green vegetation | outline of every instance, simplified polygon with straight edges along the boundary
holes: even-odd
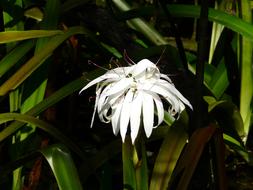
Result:
[[[250,0],[218,0],[210,2],[203,0],[198,5],[196,1],[169,1],[159,0],[155,1],[109,0],[104,1],[68,0],[1,0],[0,47],[0,189],[24,190],[33,189],[59,189],[63,190],[96,189],[104,190],[119,189],[139,190],[192,189],[248,189],[252,184],[252,153],[253,147],[252,114],[253,79],[252,51],[253,35],[252,13],[253,5]],[[126,66],[132,60],[136,63],[143,59],[149,59],[159,68],[160,72],[169,76],[176,87],[192,103],[193,111],[188,107],[177,117],[170,115],[171,110],[165,109],[164,122],[158,127],[154,129],[150,137],[146,138],[142,125],[134,145],[132,144],[128,130],[124,144],[120,139],[120,135],[114,136],[109,123],[101,123],[96,113],[93,127],[90,128],[96,93],[95,86],[79,94],[80,90],[92,80],[114,68]],[[155,115],[155,122],[160,118]],[[160,112],[155,109],[156,115]]]

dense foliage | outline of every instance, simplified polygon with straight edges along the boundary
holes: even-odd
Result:
[[[252,3],[248,0],[235,1],[231,0],[195,1],[133,0],[95,0],[1,0],[0,49],[0,188],[17,190],[44,189],[62,189],[66,190],[91,189],[131,189],[135,190],[180,189],[251,189],[252,181],[252,97],[253,93],[252,52],[253,27],[252,22]],[[115,68],[124,67],[132,62],[136,63],[144,59],[152,61],[159,70],[170,78],[180,93],[189,100],[194,109],[186,108],[173,115],[171,109],[165,109],[163,123],[146,136],[142,125],[133,145],[128,131],[123,144],[119,135],[114,135],[110,123],[101,123],[96,114],[92,129],[90,125],[96,97],[96,88],[90,88],[79,94],[80,90],[92,80]],[[156,124],[163,112],[157,108],[158,116],[153,117]],[[189,105],[187,100],[182,101]]]

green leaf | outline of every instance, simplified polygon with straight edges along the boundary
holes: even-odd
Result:
[[[80,182],[76,167],[70,153],[67,148],[62,145],[58,144],[57,145],[53,145],[41,150],[41,152],[47,160],[53,172],[60,190],[71,190],[69,189],[78,190],[82,190],[81,182]]]
[[[61,100],[71,94],[79,90],[88,83],[88,82],[85,77],[82,77],[71,82],[63,87],[57,91],[52,95],[26,112],[27,115],[38,116],[40,113]],[[21,122],[12,122],[7,128],[3,129],[0,133],[0,142],[12,134],[17,130],[21,128],[24,124]],[[98,69],[86,75],[87,78],[92,79],[96,77],[101,75],[103,71],[102,71]]]
[[[31,7],[33,8],[30,8],[24,11],[24,16],[28,17],[26,18],[31,18],[36,20],[40,22],[40,20],[41,22],[44,16],[43,12],[39,9],[41,8],[35,7]]]
[[[15,42],[17,41],[30,39],[37,38],[48,37],[57,35],[62,34],[63,34],[63,31],[59,30],[28,30],[26,31],[12,31],[0,32],[0,44],[5,43]]]
[[[27,41],[18,45],[10,52],[0,61],[0,77],[1,77],[10,69],[23,57],[24,57],[26,53],[30,51],[34,45],[34,41],[30,40],[28,41]]]
[[[208,112],[211,113],[218,122],[220,127],[222,127],[224,133],[231,135],[239,141],[245,138],[245,134],[243,122],[242,118],[237,107],[231,102],[224,100],[218,101],[217,102],[215,98],[208,96],[203,97],[208,104]]]
[[[224,62],[221,62],[217,67],[211,78],[211,79],[207,84],[208,87],[216,98],[219,99],[223,95],[229,84],[228,78],[227,75],[227,71]]]
[[[24,113],[31,108],[43,100],[45,95],[45,92],[47,84],[48,70],[48,66],[50,63],[50,59],[46,59],[38,71],[32,74],[24,83],[22,87],[24,89],[22,95],[24,97],[28,96],[27,97],[23,102],[23,103],[20,108],[20,113]],[[59,15],[60,5],[60,1],[58,0],[51,0],[46,3],[44,14],[45,12],[45,16],[43,20],[40,24],[40,28],[44,30],[55,29],[57,28]],[[49,37],[44,37],[46,38],[42,38],[38,39],[36,44],[35,51],[34,55],[38,54],[41,51],[43,51],[43,48],[47,43],[50,39]],[[24,139],[30,134],[34,132],[35,128],[32,126],[30,126],[31,130],[23,132],[21,131],[20,135],[20,139]],[[32,83],[37,83],[36,87],[31,94],[27,95],[24,93],[29,90]]]
[[[15,120],[18,121],[29,124],[34,125],[39,128],[53,136],[55,138],[62,142],[70,148],[80,156],[80,157],[85,159],[85,157],[84,153],[80,150],[81,149],[74,144],[71,139],[61,133],[58,129],[51,125],[43,121],[32,116],[23,114],[15,113],[3,113],[1,114],[0,115],[0,124]]]
[[[168,44],[168,43],[158,31],[152,26],[144,20],[140,18],[136,18],[129,20],[128,23],[130,26],[143,34],[153,43],[157,45],[164,45]],[[123,0],[112,0],[117,7],[122,11],[127,11],[131,9],[131,7]]]
[[[81,27],[73,27],[71,28],[70,28],[65,32],[64,33],[51,38],[49,42],[44,46],[43,50],[39,52],[35,55],[24,65],[13,75],[3,84],[0,87],[0,96],[2,96],[9,92],[11,90],[13,90],[19,86],[24,80],[30,76],[32,72],[36,70],[43,62],[45,59],[49,57],[56,48],[68,38],[73,35],[78,34],[87,34],[87,30],[85,28]]]
[[[216,22],[223,25],[232,30],[242,35],[252,41],[253,39],[253,25],[249,22],[244,21],[241,19],[225,12],[209,8],[208,15],[208,19],[211,21]],[[175,17],[195,18],[199,18],[200,14],[200,6],[188,5],[182,5],[184,4],[177,5],[173,4],[175,5],[168,5],[167,7],[174,18]],[[134,9],[127,11],[127,9],[122,10],[127,12],[121,14],[120,16],[125,19],[132,19],[137,17],[155,15],[160,16],[164,16],[163,12],[160,9],[159,12],[155,6],[146,6],[148,7],[143,7],[139,9]],[[118,3],[118,4],[122,2],[121,0]]]
[[[155,162],[154,168],[152,173],[152,177],[150,183],[150,190],[155,190],[159,189],[162,190],[166,190],[168,186],[168,184],[172,176],[172,173],[180,156],[187,139],[188,136],[184,128],[187,123],[188,118],[183,117],[179,121],[175,122],[175,126],[171,126],[167,134],[164,139]]]
[[[251,103],[253,95],[253,84],[252,63],[252,39],[246,38],[247,36],[244,36],[240,41],[239,46],[238,57],[240,61],[239,62],[241,70],[241,80],[240,101],[240,112],[243,120],[245,132],[246,132],[246,139],[245,143],[247,142],[248,134],[250,130],[250,123],[252,110]],[[248,22],[252,23],[252,11],[250,6],[250,2],[247,0],[242,0],[241,3],[241,9],[242,19]]]
[[[238,140],[231,136],[226,134],[223,134],[224,142],[232,149],[236,151],[241,155],[243,159],[251,164],[252,164],[253,159],[253,155],[252,152],[248,151]]]

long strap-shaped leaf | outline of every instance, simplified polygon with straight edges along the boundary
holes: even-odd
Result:
[[[250,40],[253,40],[253,26],[251,23],[244,21],[241,19],[235,16],[222,11],[217,10],[210,8],[209,7],[208,15],[208,19],[211,21],[219,23],[236,32],[237,32]],[[178,17],[195,18],[199,18],[200,16],[200,6],[186,5],[181,4],[179,5],[172,5],[168,6],[168,8],[173,17]],[[146,8],[134,9],[133,9],[121,14],[122,18],[127,19],[131,19],[137,17],[152,15],[155,13],[156,15],[160,13],[162,15],[164,14],[160,11],[159,11],[154,7],[144,7]],[[123,0],[119,0],[120,3]]]
[[[23,57],[24,57],[26,53],[30,51],[34,45],[34,41],[33,40],[29,40],[25,42],[20,44],[16,47],[3,58],[0,62],[0,77],[1,77],[10,69]]]
[[[45,59],[49,57],[56,48],[63,42],[71,36],[77,34],[87,34],[87,30],[83,27],[72,27],[62,34],[56,36],[51,39],[44,47],[42,51],[35,55],[24,65],[13,75],[3,84],[0,87],[0,96],[4,95],[9,91],[14,89],[22,83],[26,78],[30,76],[30,74],[38,68]]]
[[[156,190],[158,189],[163,190],[167,189],[168,185],[169,182],[172,176],[172,173],[180,156],[187,139],[188,136],[184,128],[187,124],[187,120],[186,115],[183,114],[181,119],[175,123],[175,126],[170,127],[169,131],[168,132],[164,139],[159,151],[159,153],[156,159],[156,160],[152,174],[152,177],[150,183],[150,190]]]
[[[252,61],[252,38],[250,39],[242,37],[241,42],[240,41],[238,56],[240,60],[239,61],[241,69],[241,80],[240,101],[240,112],[244,123],[244,127],[246,134],[246,138],[244,139],[245,143],[247,142],[248,134],[250,129],[252,114],[252,105],[251,103],[253,95],[253,82]],[[250,2],[247,0],[243,0],[239,2],[241,3],[242,20],[243,18],[245,21],[252,22],[252,11],[250,7]]]
[[[62,145],[58,144],[56,144],[41,150],[41,152],[47,160],[53,172],[60,190],[82,190],[81,182],[80,182],[76,167],[70,153],[66,147]]]
[[[61,100],[71,94],[79,90],[84,86],[86,85],[88,81],[83,77],[82,77],[71,82],[63,87],[57,91],[52,95],[48,98],[44,100],[25,113],[25,114],[35,116],[39,115],[40,113],[48,108]],[[17,130],[23,126],[24,124],[23,122],[19,122],[17,121],[12,123],[0,132],[0,141],[4,140],[5,139],[12,134]],[[90,79],[92,79],[102,74],[102,71],[98,69],[93,72],[90,72],[86,77]]]
[[[48,37],[61,34],[64,33],[60,30],[30,30],[26,31],[12,31],[0,32],[0,44],[3,43],[7,43],[14,42],[22,40],[32,39],[35,38]]]

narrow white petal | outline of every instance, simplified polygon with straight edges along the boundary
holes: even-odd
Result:
[[[155,103],[157,111],[158,121],[156,126],[153,127],[157,127],[163,122],[164,116],[164,111],[163,104],[159,96],[155,93],[151,92],[151,94]]]
[[[181,101],[192,109],[193,109],[192,106],[188,100],[175,88],[176,87],[170,84],[169,85],[164,82],[165,81],[159,80],[157,84],[160,85],[164,88],[165,88],[179,98]]]
[[[102,115],[102,120],[100,120],[105,122],[111,121],[113,113],[113,110],[111,109],[115,109],[115,107],[117,107],[119,103],[118,103],[122,98],[122,93],[117,93],[119,94],[115,94],[108,97],[105,102],[102,108],[99,112],[99,115]],[[109,110],[111,110],[111,111],[109,115],[108,114]],[[106,118],[106,121],[104,121],[103,117],[104,118]]]
[[[172,81],[168,76],[164,74],[160,74],[160,77],[165,79],[173,85],[174,85]]]
[[[106,93],[108,96],[114,94],[119,93],[117,92],[123,91],[130,87],[133,80],[132,78],[124,78],[119,81],[114,83],[113,85]]]
[[[140,92],[136,92],[135,97],[133,99],[131,106],[130,124],[131,128],[131,134],[132,144],[134,144],[136,137],[137,137],[140,126],[141,115],[142,103],[142,91],[138,91]]]
[[[133,92],[130,90],[129,90],[126,95],[123,103],[121,112],[120,117],[120,132],[122,139],[123,143],[124,142],[129,122],[131,109],[131,104],[133,96]]]
[[[143,93],[143,117],[144,129],[147,137],[150,137],[151,134],[153,129],[154,121],[154,104],[153,99],[151,95],[146,93]]]
[[[149,91],[155,92],[156,93],[162,96],[171,104],[173,108],[177,110],[179,109],[178,100],[176,96],[169,91],[162,87],[163,86],[154,85],[150,87]]]
[[[91,125],[90,123],[90,128],[92,128],[94,122],[95,114],[97,109],[99,97],[101,92],[101,88],[98,88],[96,91],[96,97],[95,104],[92,116]]]
[[[107,73],[91,81],[85,86],[80,90],[79,94],[83,91],[97,83],[98,83],[109,78],[115,78],[115,74],[109,74]]]
[[[123,100],[125,100],[121,97],[120,99],[119,97],[117,104],[113,107],[111,108],[113,109],[112,118],[111,122],[112,122],[113,133],[116,135],[118,134],[120,127],[120,116],[123,104]]]
[[[103,93],[101,94],[99,103],[98,110],[99,113],[105,111],[103,110],[108,109],[114,105],[118,100],[118,98],[124,94],[124,91],[120,92],[119,93],[108,96],[107,97],[106,93]]]

